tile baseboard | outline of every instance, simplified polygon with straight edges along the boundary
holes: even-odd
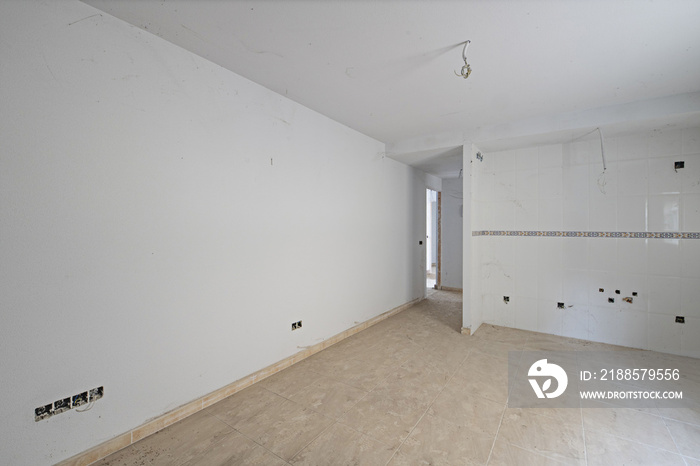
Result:
[[[426,298],[417,298],[376,316],[329,338],[319,343],[260,370],[204,396],[157,417],[144,424],[63,461],[59,462],[56,466],[85,466],[95,462],[169,426],[218,402],[250,386],[347,338],[411,307]]]

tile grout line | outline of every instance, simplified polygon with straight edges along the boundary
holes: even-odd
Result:
[[[408,434],[401,442],[387,462],[387,466],[393,459],[406,441],[411,435],[415,429],[428,412],[436,400],[444,390],[447,385],[454,377],[456,373],[468,357],[472,349],[469,349],[464,357],[460,363],[455,369],[451,376],[445,383],[435,397],[431,401],[426,408],[424,412],[418,420],[411,429]]]
[[[505,413],[508,408],[508,402],[510,398],[510,394],[508,394],[505,403],[503,411],[500,418],[498,427],[495,434],[486,464],[488,465],[491,459],[495,445],[496,441],[497,441],[505,414]],[[522,350],[520,350],[520,357],[518,360],[518,368],[515,375],[519,372],[520,361],[522,360]],[[525,346],[530,337],[529,335],[522,346]],[[510,391],[510,380],[508,383],[508,391]]]

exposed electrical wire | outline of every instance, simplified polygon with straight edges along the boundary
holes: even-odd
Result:
[[[470,66],[467,62],[466,51],[467,48],[470,43],[470,40],[467,40],[465,43],[462,54],[462,57],[464,61],[464,65],[462,68],[460,73],[455,72],[455,76],[460,76],[466,79],[468,78],[472,71]]]

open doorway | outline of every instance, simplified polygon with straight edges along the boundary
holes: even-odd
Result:
[[[426,287],[430,289],[439,289],[440,285],[440,247],[439,243],[440,239],[440,193],[427,188],[426,193]]]

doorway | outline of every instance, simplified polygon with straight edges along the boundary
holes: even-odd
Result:
[[[426,189],[426,287],[430,289],[439,289],[440,285],[440,201],[440,193],[430,189]]]

